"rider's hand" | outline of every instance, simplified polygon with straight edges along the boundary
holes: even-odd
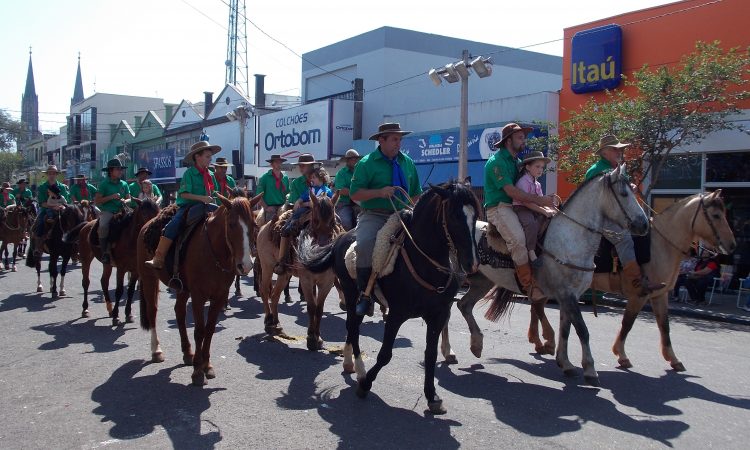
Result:
[[[388,186],[384,187],[379,190],[380,196],[382,198],[389,198],[393,196],[394,196],[396,189],[394,186]]]
[[[537,203],[539,206],[546,207],[550,207],[550,208],[554,206],[554,202],[552,198],[553,197],[545,196],[540,196],[542,197],[538,197]]]
[[[119,200],[121,197],[119,193],[115,193],[111,195],[111,198],[115,200]]]
[[[203,198],[203,202],[206,204],[209,204],[214,202],[214,198],[211,196],[206,196]]]

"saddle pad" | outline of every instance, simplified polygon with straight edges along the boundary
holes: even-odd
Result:
[[[398,241],[397,235],[402,229],[398,216],[396,214],[392,214],[384,226],[378,231],[374,248],[372,266],[374,273],[379,273],[379,278],[385,277],[393,272],[399,252],[394,250],[389,258],[389,251],[391,247],[392,237]],[[356,279],[356,242],[354,242],[346,252],[345,259],[347,270],[352,278]]]
[[[483,230],[482,236],[486,238],[486,241],[490,248],[496,252],[503,255],[509,255],[510,253],[507,247],[506,243],[504,239],[500,234],[496,227],[491,223],[487,222],[484,227],[477,227]]]
[[[495,268],[508,268],[513,269],[515,266],[509,254],[507,253],[502,253],[496,250],[488,241],[487,233],[482,233],[477,249],[478,257],[479,255],[480,264],[489,266]]]

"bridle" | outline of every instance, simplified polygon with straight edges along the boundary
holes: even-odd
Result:
[[[17,206],[13,209],[14,215],[12,216],[16,217],[16,226],[12,227],[8,224],[8,219],[10,216],[6,209],[6,216],[5,214],[6,220],[2,223],[6,228],[12,231],[16,231],[22,228],[22,218],[25,217],[25,211]]]
[[[708,213],[708,207],[705,203],[705,194],[701,194],[699,200],[699,205],[696,210],[691,221],[691,231],[694,236],[695,232],[695,223],[699,212],[702,211],[705,219],[712,231],[715,241],[720,249],[725,249],[723,242],[713,220],[712,221]],[[652,220],[651,227],[671,246],[676,249],[685,256],[690,256],[689,251],[684,251],[675,244],[654,225]],[[648,207],[655,215],[659,215],[652,208]],[[700,245],[699,248],[710,250]]]

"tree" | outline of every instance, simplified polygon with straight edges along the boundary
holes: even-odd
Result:
[[[651,176],[646,196],[650,193],[668,156],[675,148],[699,143],[709,134],[723,130],[745,130],[731,119],[741,112],[738,102],[750,97],[746,88],[750,82],[750,49],[722,49],[718,40],[712,43],[697,42],[695,51],[683,57],[675,68],[661,67],[653,69],[647,65],[636,71],[625,82],[626,89],[606,92],[604,101],[591,99],[559,126],[559,136],[550,137],[550,148],[560,170],[571,172],[569,181],[576,183],[581,181],[586,170],[597,158],[594,152],[600,136],[614,133],[621,141],[633,143],[626,154],[626,160],[631,161],[631,169],[638,173],[641,180]],[[629,95],[628,90],[635,94]]]
[[[19,121],[13,120],[4,110],[0,110],[0,151],[7,151],[12,149],[15,147],[15,143],[24,131],[24,125]]]
[[[7,151],[0,151],[0,182],[11,181],[12,177],[14,171],[19,169],[22,167],[23,159],[20,153]]]

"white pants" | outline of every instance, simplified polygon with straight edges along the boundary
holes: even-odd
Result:
[[[528,264],[528,251],[525,246],[525,234],[520,222],[511,204],[499,203],[497,206],[489,208],[486,213],[488,221],[495,226],[505,241],[512,259],[517,266]]]

